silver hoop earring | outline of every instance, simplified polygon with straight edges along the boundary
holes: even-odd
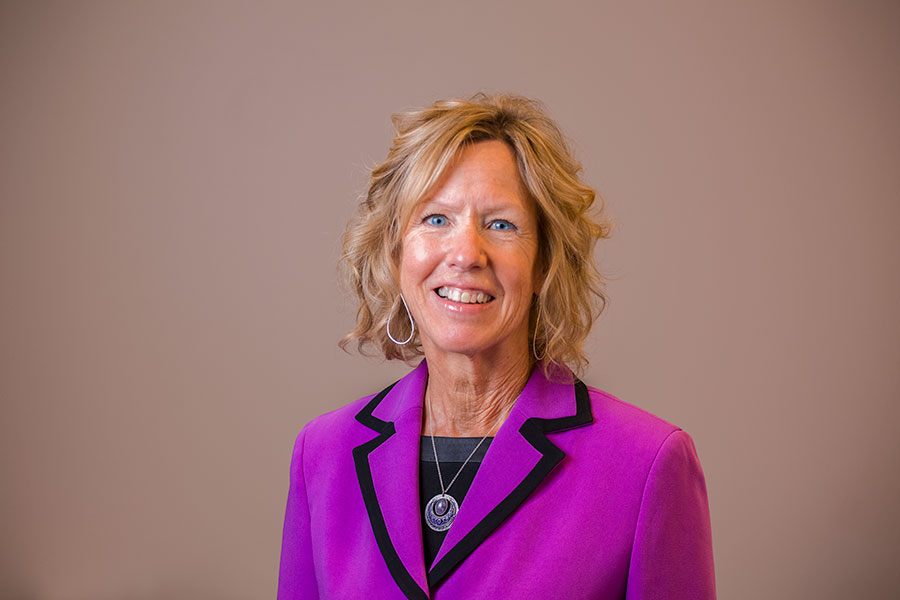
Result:
[[[411,329],[409,336],[406,340],[401,342],[393,337],[390,331],[391,314],[389,314],[386,325],[386,332],[391,341],[398,345],[405,345],[411,341],[415,332],[415,324],[411,314],[403,296],[400,293],[400,298],[409,318]]]
[[[538,356],[536,347],[536,343],[540,321],[541,313],[541,304],[540,297],[537,297],[538,308],[537,311],[537,316],[535,321],[534,334],[532,340],[532,346],[533,354],[536,360],[536,361],[540,362],[543,357]]]

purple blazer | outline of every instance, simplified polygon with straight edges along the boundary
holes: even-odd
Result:
[[[433,565],[425,565],[418,489],[419,449],[427,368],[425,361],[392,387],[312,420],[301,432],[295,444],[284,527],[278,591],[278,599],[471,599],[475,598],[558,599],[685,599],[702,600],[715,598],[713,559],[705,482],[691,438],[680,429],[648,413],[578,381],[568,384],[550,382],[537,367],[489,448]]]

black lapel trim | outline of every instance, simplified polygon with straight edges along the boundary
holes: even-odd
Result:
[[[381,509],[376,496],[368,455],[396,433],[394,422],[383,421],[373,416],[373,411],[396,383],[395,382],[376,395],[355,417],[357,421],[379,433],[378,437],[353,449],[353,456],[357,474],[364,501],[378,546],[392,576],[404,594],[411,600],[427,600],[428,596],[420,587],[407,570],[400,559],[390,539]]]
[[[541,459],[519,485],[445,555],[428,573],[428,585],[433,588],[448,575],[509,516],[518,508],[546,477],[565,457],[565,453],[547,438],[546,434],[582,426],[591,423],[593,419],[587,387],[577,378],[574,383],[576,403],[576,414],[570,416],[551,419],[531,418],[524,422],[519,431],[526,440],[543,455]]]

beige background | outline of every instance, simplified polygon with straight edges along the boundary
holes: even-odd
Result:
[[[541,98],[573,139],[587,179],[605,195],[619,230],[599,253],[611,281],[612,304],[594,331],[587,381],[683,426],[695,439],[708,477],[720,598],[898,598],[900,469],[900,277],[900,10],[895,2],[716,1],[658,2],[516,2],[407,0],[327,7],[310,2],[4,2],[0,7],[0,324],[2,356],[0,596],[25,600],[273,598],[292,441],[312,416],[382,388],[407,369],[343,354],[334,343],[351,324],[353,310],[334,279],[340,234],[365,181],[365,167],[386,155],[390,114],[400,109],[481,90],[509,90]]]

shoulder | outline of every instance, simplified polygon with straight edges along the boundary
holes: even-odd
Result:
[[[580,475],[603,477],[620,487],[627,488],[631,498],[639,496],[649,480],[666,481],[670,484],[702,481],[702,472],[692,438],[679,427],[647,411],[596,388],[587,387],[592,415],[591,425],[570,430],[573,436],[569,439],[554,439],[570,456],[572,466]]]
[[[679,427],[648,411],[617,397],[610,393],[590,386],[586,386],[591,400],[591,405],[595,420],[607,420],[631,427],[649,434],[666,435]]]
[[[602,437],[609,443],[635,452],[653,457],[665,447],[687,443],[693,447],[689,435],[679,427],[639,407],[624,401],[605,391],[587,386],[593,417],[593,435]]]
[[[324,447],[335,447],[344,446],[346,441],[355,441],[349,438],[359,438],[361,427],[357,417],[364,409],[378,394],[372,394],[358,399],[336,409],[315,417],[304,426],[297,437],[297,444],[303,444],[307,452],[314,452]],[[362,427],[362,430],[372,434],[371,430]]]
[[[316,464],[326,468],[335,461],[344,461],[349,455],[346,449],[355,447],[371,440],[376,432],[359,421],[360,415],[367,413],[366,408],[374,399],[391,388],[393,384],[379,392],[365,396],[329,412],[317,416],[303,426],[294,443],[292,462],[292,471],[304,464],[308,468],[317,469]]]

